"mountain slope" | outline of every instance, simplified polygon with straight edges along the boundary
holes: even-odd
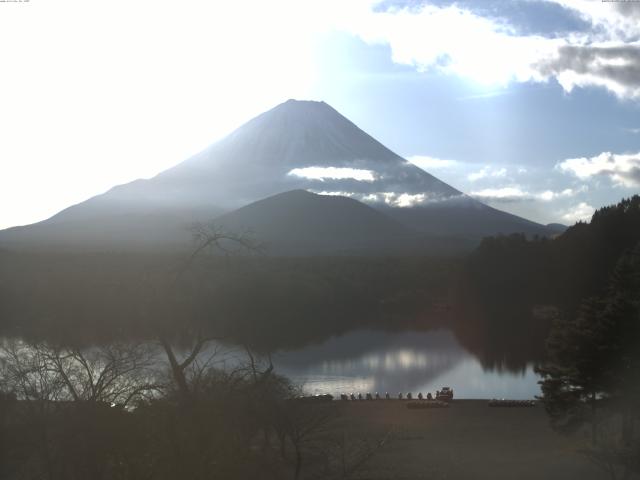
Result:
[[[460,196],[436,203],[406,208],[390,208],[386,206],[377,207],[401,223],[431,235],[444,235],[456,237],[479,239],[486,236],[499,234],[524,233],[531,235],[550,235],[556,231],[531,221],[496,209],[467,196]]]
[[[247,122],[227,137],[191,158],[151,179],[122,186],[105,195],[105,200],[126,202],[130,198],[137,198],[146,202],[164,204],[170,199],[173,204],[213,204],[230,210],[277,193],[298,189],[354,194],[358,198],[383,192],[396,192],[442,199],[462,195],[458,191],[403,159],[367,134],[324,102],[299,101],[289,100]],[[312,167],[348,169],[373,172],[375,181],[360,181],[349,178],[336,179],[332,178],[312,179],[296,176],[292,171]]]
[[[547,227],[489,207],[467,196],[403,159],[367,134],[324,102],[296,101],[290,100],[254,118],[225,138],[196,155],[148,180],[139,180],[120,186],[65,210],[45,221],[31,226],[10,229],[0,232],[0,246],[111,249],[167,248],[186,245],[191,240],[186,227],[194,221],[205,221],[278,193],[299,190],[345,196],[367,204],[412,230],[417,230],[428,236],[452,236],[475,241],[488,234],[520,232],[543,235],[550,233]]]
[[[48,220],[31,225],[10,228],[0,232],[0,245],[12,249],[81,250],[101,251],[108,250],[126,251],[180,249],[191,244],[193,238],[189,228],[195,223],[218,216],[222,211],[218,207],[185,208],[147,208],[97,209],[84,207],[80,209],[62,212]]]
[[[262,242],[267,253],[295,255],[397,252],[415,246],[418,241],[418,235],[382,213],[353,199],[343,197],[318,195],[302,190],[295,190],[275,195],[253,203],[215,219],[215,223],[228,231],[239,232],[249,231],[251,236]]]

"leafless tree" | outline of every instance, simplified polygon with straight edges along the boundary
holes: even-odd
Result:
[[[108,478],[117,471],[123,471],[129,458],[123,441],[128,435],[124,430],[130,417],[130,408],[138,401],[157,396],[162,386],[156,379],[156,352],[147,345],[121,342],[98,347],[82,348],[55,345],[44,342],[4,339],[0,345],[0,392],[16,399],[13,403],[11,416],[4,424],[5,431],[11,431],[14,439],[10,447],[18,452],[12,463],[18,469],[11,478]]]
[[[176,270],[173,282],[174,289],[185,273],[191,268],[198,257],[206,253],[216,252],[228,255],[242,253],[261,253],[261,246],[251,238],[250,233],[238,234],[228,232],[213,223],[195,223],[190,229],[196,246],[185,262]],[[166,355],[169,365],[172,378],[182,401],[188,401],[192,394],[192,390],[188,380],[188,372],[193,366],[198,367],[198,362],[201,354],[205,354],[212,342],[222,339],[218,336],[205,334],[199,327],[186,353],[180,358],[170,340],[171,335],[163,332],[159,335],[160,344]]]
[[[281,454],[284,459],[290,461],[293,466],[293,479],[298,480],[302,472],[305,448],[316,439],[319,434],[327,429],[335,413],[332,407],[325,405],[310,405],[296,399],[290,399],[283,404],[278,415],[276,426],[281,444]],[[287,442],[293,447],[293,457],[289,459],[287,453]]]
[[[115,342],[104,346],[85,348],[52,345],[44,342],[33,342],[6,339],[0,347],[0,353],[3,389],[14,393],[18,399],[43,402],[100,402],[127,407],[137,400],[144,399],[158,391],[162,387],[158,381],[156,368],[157,360],[154,350],[148,345],[139,343]]]

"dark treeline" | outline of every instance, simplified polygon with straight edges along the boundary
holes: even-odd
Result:
[[[575,317],[583,300],[603,292],[620,258],[640,243],[640,196],[636,196],[596,211],[590,223],[578,223],[556,238],[527,238],[523,235],[487,237],[467,261],[467,276],[462,288],[463,300],[456,302],[462,307],[472,309],[473,313],[467,312],[457,323],[457,331],[464,344],[480,355],[486,364],[497,365],[507,360],[515,365],[527,360],[541,360],[544,355],[544,346],[554,318],[560,315],[567,318]]]
[[[640,241],[640,196],[636,195],[615,205],[602,208],[595,212],[590,223],[578,223],[555,239],[539,238],[528,239],[521,235],[515,235],[486,238],[472,255],[469,262],[469,269],[475,284],[484,297],[514,304],[542,304],[553,305],[574,314],[583,298],[601,293],[606,286],[617,262],[624,253],[634,248]]]
[[[187,265],[185,256],[153,254],[118,254],[6,253],[0,255],[0,334],[88,344],[108,341],[114,338],[157,338],[159,334],[190,341],[196,331],[219,337],[263,351],[298,346],[359,327],[396,328],[425,328],[437,325],[443,320],[433,311],[447,299],[456,261],[422,257],[400,258],[359,258],[355,257],[273,258],[257,256],[201,256]]]

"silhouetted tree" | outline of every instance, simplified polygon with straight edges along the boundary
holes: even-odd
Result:
[[[187,373],[188,369],[196,364],[198,357],[213,340],[219,339],[219,335],[214,335],[210,332],[206,332],[203,325],[183,325],[183,331],[190,332],[196,332],[192,338],[186,338],[190,350],[180,359],[170,341],[174,325],[162,325],[159,334],[160,344],[166,354],[170,369],[171,375],[175,383],[179,396],[183,402],[187,402],[192,398]],[[172,290],[176,290],[177,284],[181,281],[182,277],[194,264],[201,254],[212,251],[218,253],[222,252],[226,255],[242,252],[257,252],[260,247],[247,235],[243,235],[227,232],[212,223],[208,224],[196,223],[190,228],[196,245],[189,257],[177,270],[173,282],[174,286]],[[209,321],[209,325],[214,323]]]
[[[610,334],[602,316],[604,305],[600,299],[591,299],[584,302],[578,316],[573,319],[557,318],[547,341],[547,363],[537,368],[537,373],[543,377],[541,384],[545,407],[550,415],[555,428],[564,431],[572,431],[581,427],[586,421],[592,425],[592,442],[596,442],[597,409],[608,391],[610,370],[609,351]]]
[[[541,382],[544,403],[555,427],[564,430],[576,429],[587,423],[591,425],[591,447],[587,452],[588,456],[602,466],[615,478],[617,465],[627,474],[639,468],[640,441],[636,427],[640,414],[640,243],[635,249],[622,255],[616,266],[604,295],[584,301],[578,315],[573,319],[557,319],[548,340],[548,362],[536,370],[544,378]]]
[[[11,405],[4,427],[11,440],[10,458],[5,460],[15,474],[7,478],[77,479],[86,478],[105,479],[122,477],[135,454],[131,452],[129,438],[134,437],[129,410],[144,400],[158,395],[161,389],[155,374],[153,352],[145,345],[130,343],[118,343],[82,349],[16,340],[3,340],[1,348],[0,391],[16,399]]]

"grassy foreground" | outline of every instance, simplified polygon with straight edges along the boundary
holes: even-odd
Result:
[[[546,414],[542,406],[519,408],[489,408],[486,400],[457,400],[448,408],[408,409],[404,401],[391,400],[385,401],[339,402],[340,417],[344,427],[363,435],[388,439],[367,462],[366,466],[359,471],[355,478],[382,479],[493,479],[596,479],[607,478],[577,451],[587,439],[581,436],[567,437],[556,433],[550,428]]]

